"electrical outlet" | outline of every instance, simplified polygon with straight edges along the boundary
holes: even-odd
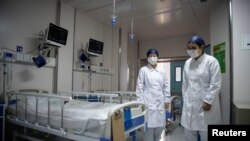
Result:
[[[32,59],[31,55],[27,54],[24,54],[23,58],[23,62],[29,62],[27,63],[33,62]]]
[[[24,58],[24,54],[20,53],[17,53],[16,56],[16,61],[21,62],[23,62]]]

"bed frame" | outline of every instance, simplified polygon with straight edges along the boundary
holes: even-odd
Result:
[[[136,115],[132,116],[129,121],[124,121],[124,127],[123,131],[125,136],[134,135],[133,133],[140,128],[144,128],[146,131],[146,108],[143,103],[135,102],[127,102],[119,105],[114,109],[109,111],[108,115],[108,119],[106,122],[104,134],[102,137],[98,138],[87,136],[76,134],[72,132],[64,126],[64,119],[63,112],[64,114],[65,103],[69,102],[74,98],[79,98],[80,96],[84,96],[88,98],[90,96],[96,96],[101,99],[101,102],[107,102],[104,100],[109,99],[109,102],[112,102],[114,98],[120,97],[118,94],[92,93],[82,92],[62,92],[58,94],[51,94],[49,93],[45,94],[41,93],[23,92],[13,92],[8,94],[9,99],[8,100],[8,106],[18,101],[20,97],[25,98],[25,118],[23,119],[18,117],[18,104],[16,104],[16,114],[11,114],[7,112],[6,117],[7,121],[14,124],[27,128],[34,129],[46,133],[65,138],[73,140],[96,141],[115,141],[113,138],[112,127],[114,127],[112,120],[112,116],[116,115],[119,113],[125,113],[124,110],[129,107],[129,109],[133,110],[133,108],[140,108],[142,112]],[[61,124],[60,129],[54,128],[50,126],[50,99],[59,99],[61,102]],[[38,118],[38,99],[42,97],[48,99],[47,125],[40,125]],[[29,96],[35,97],[36,101],[36,105],[35,122],[30,122],[27,117],[28,116],[27,107],[27,97]],[[126,119],[125,114],[122,114],[124,119]],[[135,137],[132,138],[135,140]],[[129,126],[125,126],[129,124]],[[12,99],[9,98],[12,97]],[[121,141],[123,140],[118,140]]]
[[[113,94],[117,94],[119,97],[119,103],[124,103],[130,101],[135,101],[137,97],[136,94],[136,92],[134,91],[96,91],[94,92],[100,93]]]

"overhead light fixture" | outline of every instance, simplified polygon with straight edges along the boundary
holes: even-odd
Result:
[[[111,16],[111,20],[112,26],[115,26],[117,21],[116,18],[117,20],[117,16],[115,12],[115,0],[113,0],[113,14]]]

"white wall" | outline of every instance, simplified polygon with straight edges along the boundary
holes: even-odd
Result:
[[[72,91],[72,81],[73,55],[73,47],[74,27],[74,8],[66,4],[62,3],[61,2],[60,13],[60,26],[68,30],[68,35],[67,42],[66,46],[61,47],[58,51],[58,57],[57,76],[57,91]]]
[[[211,44],[210,41],[210,23],[208,22],[204,22],[206,23],[201,23],[197,28],[196,34],[202,37],[205,41],[205,43],[206,45]],[[213,11],[212,9],[211,11]]]
[[[127,70],[128,72],[127,57],[128,41],[128,32],[126,30],[122,30],[122,36],[121,40],[122,38],[121,54],[121,67],[120,71],[121,69],[120,76],[120,86],[121,84],[120,89],[122,91],[127,91],[128,87],[128,83],[127,72],[128,74]]]
[[[7,63],[7,68],[6,66],[7,74],[5,77],[5,79],[6,91],[10,90],[25,89],[37,89],[46,90],[50,92],[53,92],[54,82],[53,76],[54,72],[54,68],[49,68],[43,67],[39,69],[35,66],[30,65],[16,64]],[[0,83],[2,86],[3,82],[3,67],[2,62],[0,63],[1,67],[0,69],[1,75],[0,73],[1,83]],[[1,90],[0,92],[2,93],[3,88],[1,86]]]
[[[128,44],[127,56],[128,70],[128,76],[127,74],[128,80],[128,90],[130,91],[134,91],[135,89],[138,73],[138,56],[139,58],[138,53],[138,40],[133,40],[135,41],[129,41]]]
[[[112,60],[113,60],[112,56],[113,52],[113,32],[111,28],[109,28],[102,24],[87,16],[83,13],[79,11],[76,11],[75,28],[74,52],[74,58],[73,85],[73,91],[87,91],[92,90],[90,91],[99,90],[110,90],[112,89],[113,79],[112,80],[113,75],[107,74],[93,73],[89,74],[89,72],[78,71],[80,62],[79,58],[81,50],[82,49],[86,50],[86,46],[90,38],[96,39],[96,40],[104,42],[103,53],[104,54],[97,57],[91,57],[90,60],[91,58],[90,64],[93,65],[100,66],[101,62],[105,68],[109,68],[113,69]],[[91,83],[91,89],[89,88]],[[117,84],[117,79],[116,82]]]
[[[17,45],[23,46],[23,52],[32,54],[37,55],[38,40],[38,35],[40,31],[44,31],[48,26],[50,22],[54,23],[56,22],[57,2],[56,0],[42,0],[44,1],[36,0],[21,0],[23,1],[16,0],[0,1],[0,48],[2,47],[10,49],[15,51]],[[51,92],[54,91],[54,68],[50,68],[44,67],[38,70],[34,65],[16,64],[12,64],[12,70],[10,64],[7,65],[8,69],[8,80],[13,80],[10,82],[8,82],[9,86],[7,90],[18,89],[23,89],[32,88],[43,89],[47,90]],[[3,84],[2,77],[3,79],[2,73],[3,69],[1,63],[1,76],[1,85]]]
[[[119,29],[117,28],[113,28],[112,31],[112,38],[113,36],[112,45],[112,68],[113,72],[112,77],[112,83],[111,90],[116,91],[118,90],[118,76],[119,72],[118,74],[119,68],[118,69],[119,57]]]
[[[250,67],[249,63],[250,57],[250,50],[245,50],[241,48],[242,46],[242,35],[245,34],[250,34],[250,27],[249,29],[250,21],[249,15],[250,11],[250,1],[248,0],[232,0],[232,8],[233,24],[232,22],[233,30],[233,82],[233,99],[234,103],[237,102],[246,103],[250,104],[250,86],[249,88],[250,80]]]
[[[157,49],[159,52],[159,57],[180,57],[187,56],[186,50],[186,46],[188,41],[192,35],[185,35],[187,36],[183,36],[172,38],[163,39],[159,40],[147,41],[140,42],[140,51],[139,57],[140,59],[145,58],[146,58],[146,53],[148,49],[153,48]]]
[[[17,45],[24,47],[22,52],[37,55],[38,51],[38,34],[42,31],[44,32],[50,23],[58,24],[69,31],[67,45],[60,49],[59,47],[56,67],[44,67],[37,69],[34,65],[18,64],[13,64],[11,68],[16,68],[7,73],[8,75],[13,74],[7,79],[14,81],[10,83],[8,81],[8,88],[11,89],[23,88],[21,89],[32,88],[45,89],[49,91],[87,91],[90,84],[89,77],[91,80],[91,90],[118,90],[118,58],[119,36],[119,29],[108,27],[96,21],[77,11],[69,5],[62,3],[58,8],[58,0],[25,0],[21,1],[17,0],[10,0],[6,1],[0,1],[0,47],[4,47],[15,51]],[[92,73],[91,78],[87,72],[78,71],[79,65],[79,57],[81,48],[85,49],[87,43],[90,37],[104,42],[104,47],[103,54],[99,57],[91,58],[91,65],[98,65],[103,64],[103,67],[112,69],[114,74],[108,74]],[[122,46],[123,50],[121,58],[122,67],[120,75],[121,77],[121,88],[126,91],[127,87],[126,78],[127,70],[127,32],[124,30],[122,37]],[[1,85],[0,89],[2,92],[2,81],[3,77],[1,72],[0,78],[1,80]],[[0,70],[3,71],[2,64]],[[24,79],[23,76],[27,78]],[[19,75],[25,74],[22,76]]]
[[[229,5],[227,0],[221,0],[215,5],[211,11],[210,20],[210,26],[211,32],[210,30],[211,46],[212,51],[213,53],[213,48],[214,46],[219,44],[225,42],[225,48],[226,54],[225,58],[226,68],[226,72],[222,74],[222,86],[220,95],[220,99],[222,112],[222,120],[224,124],[229,124],[230,120],[230,71],[230,60],[229,55],[230,51],[229,42],[229,9]]]
[[[0,47],[5,47],[16,51],[16,46],[19,45],[23,47],[25,53],[29,52],[33,53],[37,50],[38,44],[37,39],[40,31],[45,31],[49,24],[49,22],[55,23],[56,21],[57,4],[56,0],[42,0],[44,1],[36,0],[21,0],[23,1],[17,0],[1,0],[0,3],[1,6],[0,11]]]
[[[113,39],[112,34],[113,36],[112,31],[112,29],[108,27],[104,26],[104,35],[105,33],[104,37],[105,49],[103,51],[104,54],[103,59],[103,66],[107,67],[105,68],[111,68],[112,70],[112,62],[111,64],[112,56],[112,37]],[[112,86],[112,75],[105,75],[101,76],[103,77],[102,82],[104,91],[105,90],[111,90]]]

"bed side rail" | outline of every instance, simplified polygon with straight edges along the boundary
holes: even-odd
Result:
[[[65,95],[70,96],[73,98],[81,100],[83,98],[87,99],[86,100],[91,102],[91,98],[92,100],[94,99],[93,103],[94,102],[105,102],[106,98],[107,98],[110,103],[113,103],[115,98],[118,98],[119,96],[118,94],[104,93],[100,93],[96,92],[92,93],[88,92],[60,92],[57,94],[61,95]]]
[[[134,91],[114,91],[111,93],[118,94],[120,97],[120,103],[122,103],[127,102],[123,99],[125,99],[129,101],[137,100],[136,99],[137,95],[136,97],[136,92]]]
[[[24,99],[25,105],[24,121],[25,123],[29,123],[28,118],[28,97],[35,97],[35,106],[36,104],[35,111],[35,125],[37,126],[39,125],[38,116],[38,109],[39,103],[38,105],[39,99],[40,97],[46,98],[48,102],[47,105],[48,103],[47,124],[47,128],[51,128],[50,125],[50,112],[51,114],[50,106],[51,102],[49,101],[52,99],[56,99],[60,100],[61,106],[61,127],[60,129],[63,134],[65,134],[64,127],[64,122],[63,124],[64,118],[63,114],[64,112],[64,107],[65,103],[66,103],[73,99],[72,98],[67,96],[61,96],[53,94],[34,93],[31,92],[10,92],[12,93],[8,93],[8,107],[11,102],[11,100],[15,100],[16,103],[15,112],[16,115],[14,115],[15,120],[18,121],[20,121],[23,120],[18,117],[18,102],[20,98]],[[12,119],[14,119],[9,116],[7,117]]]
[[[137,96],[136,97],[136,92],[134,91],[94,91],[100,93],[114,94],[118,94],[119,98],[119,103],[122,103],[130,101],[136,100]]]

